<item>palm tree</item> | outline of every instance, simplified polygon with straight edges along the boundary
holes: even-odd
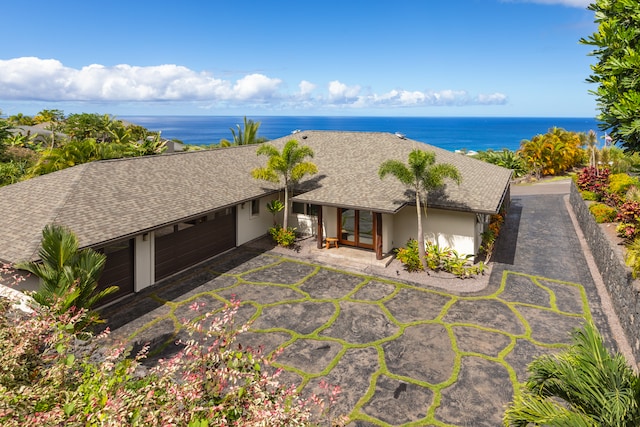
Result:
[[[415,195],[417,218],[418,248],[420,259],[424,270],[427,271],[426,252],[424,236],[422,224],[421,211],[422,204],[421,199],[421,192],[425,191],[424,201],[425,211],[426,213],[427,200],[428,192],[441,188],[445,185],[444,179],[449,178],[453,180],[458,184],[461,182],[461,177],[459,172],[456,167],[450,164],[443,163],[435,164],[435,153],[431,152],[415,149],[408,155],[408,165],[398,160],[388,160],[382,163],[378,172],[381,179],[390,174],[397,178],[400,182],[407,186]]]
[[[252,176],[257,179],[278,183],[282,180],[284,181],[284,210],[283,229],[288,230],[289,196],[289,192],[294,184],[296,183],[306,175],[312,175],[318,172],[317,167],[314,163],[304,160],[308,157],[313,158],[314,154],[311,148],[307,146],[299,146],[297,141],[293,139],[287,142],[281,152],[275,147],[269,144],[261,145],[257,151],[257,155],[264,155],[268,156],[267,164],[265,167],[257,168],[252,171]]]
[[[90,308],[103,298],[119,290],[119,286],[111,286],[97,292],[98,280],[105,266],[106,256],[91,249],[85,249],[79,250],[79,243],[75,234],[63,226],[52,224],[45,227],[42,233],[42,241],[39,253],[42,262],[25,262],[16,264],[16,268],[28,271],[41,279],[39,290],[33,294],[33,299],[41,305],[58,307],[60,312],[64,312],[73,307]]]
[[[621,354],[611,355],[605,347],[602,338],[593,323],[589,322],[581,329],[576,329],[573,334],[573,344],[569,349],[556,355],[546,355],[538,357],[529,366],[530,377],[516,395],[513,402],[504,414],[504,424],[511,427],[540,426],[582,426],[589,427],[604,426],[628,427],[640,425],[640,379]]]
[[[230,128],[233,135],[233,140],[222,139],[220,142],[220,146],[227,147],[233,145],[246,145],[264,143],[267,139],[263,137],[258,137],[257,134],[261,123],[248,119],[244,116],[244,130],[238,125],[236,125],[237,131],[232,128]]]

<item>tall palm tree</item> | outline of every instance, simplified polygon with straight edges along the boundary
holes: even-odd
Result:
[[[317,166],[313,163],[305,160],[307,157],[314,158],[314,151],[308,146],[299,146],[297,141],[293,139],[287,142],[281,152],[274,146],[269,144],[261,145],[257,151],[257,155],[266,155],[268,158],[266,166],[254,169],[251,174],[254,178],[272,182],[279,183],[283,180],[284,192],[284,210],[283,229],[288,230],[289,196],[289,192],[295,184],[306,175],[312,175],[318,172]]]
[[[556,355],[546,355],[538,357],[529,366],[530,376],[505,413],[503,419],[505,425],[513,427],[540,426],[579,426],[590,427],[603,426],[628,427],[640,425],[640,379],[621,354],[611,355],[607,350],[599,333],[593,323],[589,322],[581,329],[576,329],[573,334],[573,344],[569,349]]]
[[[111,286],[97,292],[98,280],[105,266],[106,256],[91,249],[85,249],[79,250],[79,243],[75,234],[63,226],[52,224],[46,226],[42,233],[42,241],[39,253],[42,262],[25,262],[16,264],[16,268],[28,271],[41,279],[40,287],[33,295],[34,300],[40,304],[50,306],[57,304],[59,299],[63,299],[59,307],[60,312],[66,311],[72,307],[89,308],[93,307],[98,301],[111,294],[118,291],[119,286]]]
[[[454,180],[458,185],[461,181],[461,175],[455,166],[445,163],[435,164],[435,153],[415,149],[409,153],[407,164],[397,160],[388,160],[382,163],[378,172],[381,179],[390,174],[397,178],[400,182],[407,186],[414,193],[416,206],[417,220],[418,247],[420,259],[424,270],[427,271],[425,242],[422,223],[421,212],[422,205],[421,198],[421,194],[424,190],[424,205],[426,211],[428,192],[442,188],[445,184],[445,179],[448,178]]]
[[[244,128],[242,129],[240,125],[236,125],[237,131],[230,127],[233,136],[233,140],[222,139],[220,142],[220,146],[227,147],[233,145],[246,145],[264,143],[267,139],[263,137],[258,137],[257,133],[261,123],[249,119],[249,121],[245,115],[244,120]]]
[[[598,148],[597,147],[597,137],[595,131],[591,130],[586,135],[585,139],[589,154],[589,159],[590,167],[594,168],[596,167],[597,155]]]

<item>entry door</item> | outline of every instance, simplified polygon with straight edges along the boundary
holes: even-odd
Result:
[[[341,244],[373,249],[374,247],[375,215],[370,211],[363,211],[352,209],[338,209],[338,221],[339,227],[338,234]]]

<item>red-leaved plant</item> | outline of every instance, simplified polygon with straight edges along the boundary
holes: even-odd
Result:
[[[577,187],[582,191],[589,191],[596,194],[598,200],[602,200],[607,189],[610,172],[608,168],[584,167],[579,173],[576,180]]]
[[[311,413],[327,415],[323,400],[315,396],[302,400],[294,387],[281,384],[277,378],[280,371],[267,367],[273,359],[235,343],[237,335],[249,327],[245,324],[239,330],[231,327],[240,303],[236,299],[219,314],[205,313],[200,321],[185,325],[189,338],[181,343],[183,349],[170,359],[160,361],[155,367],[148,369],[141,364],[148,351],[147,347],[133,357],[128,357],[124,346],[109,343],[109,330],[95,337],[87,338],[87,332],[80,336],[75,326],[82,322],[87,311],[73,309],[61,314],[56,312],[56,307],[34,307],[32,314],[13,309],[7,300],[0,298],[0,426],[224,426],[289,426],[316,425]],[[333,388],[330,393],[329,404],[334,402],[341,389]],[[347,421],[331,419],[332,426]],[[199,305],[193,304],[191,308],[198,311]]]
[[[636,201],[626,201],[619,206],[616,220],[620,222],[616,229],[619,236],[631,241],[637,236],[640,231],[640,203]]]

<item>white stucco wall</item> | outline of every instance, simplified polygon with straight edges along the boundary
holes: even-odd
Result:
[[[383,241],[382,252],[385,253],[390,253],[394,247],[401,246],[403,245],[394,245],[394,235],[395,225],[394,216],[389,214],[382,214],[382,237]]]
[[[317,235],[317,224],[318,220],[316,216],[307,215],[294,213],[289,218],[289,227],[295,227],[297,232],[309,236],[313,236]]]
[[[267,233],[269,228],[273,225],[273,215],[267,210],[266,205],[274,197],[270,196],[271,197],[264,197],[260,199],[260,205],[259,214],[254,216],[251,211],[251,202],[246,202],[243,207],[241,204],[236,207],[237,215],[237,245],[241,245],[257,238]]]
[[[144,235],[139,235],[135,237],[135,249],[134,260],[135,264],[134,271],[134,289],[136,293],[151,285],[155,282],[155,253],[154,246],[155,236],[153,232],[151,232],[146,234],[146,238]]]
[[[338,237],[337,209],[338,208],[332,207],[323,207],[324,237]]]
[[[426,219],[423,215],[423,230],[425,234],[425,240],[436,243],[441,247],[448,247],[457,251],[461,255],[476,254],[476,219],[475,214],[428,208]],[[393,247],[403,247],[410,238],[417,239],[417,228],[415,206],[406,206],[393,217]]]

